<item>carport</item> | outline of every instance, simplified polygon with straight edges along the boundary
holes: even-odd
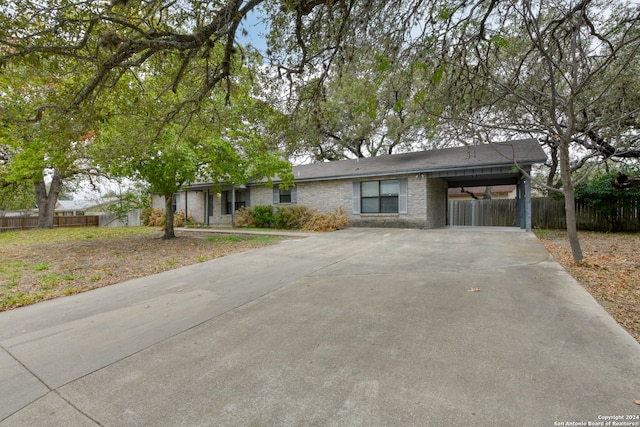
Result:
[[[466,153],[461,153],[462,148],[440,151],[437,161],[438,166],[430,168],[424,172],[428,181],[433,181],[445,183],[447,188],[506,185],[516,185],[516,226],[531,232],[532,225],[531,202],[531,171],[534,164],[546,162],[547,157],[537,140],[532,139],[507,142],[482,145],[466,148]],[[447,211],[447,191],[439,199],[444,205],[441,210]]]
[[[465,168],[457,170],[448,170],[433,172],[427,174],[427,178],[440,178],[447,182],[449,188],[486,186],[507,185],[516,185],[516,225],[521,228],[531,232],[532,225],[531,214],[531,183],[530,179],[531,165],[526,165],[514,170],[513,162],[510,166],[495,166],[487,168]]]

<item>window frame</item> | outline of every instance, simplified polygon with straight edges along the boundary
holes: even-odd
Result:
[[[225,190],[223,193],[223,204],[224,211],[223,215],[232,215],[236,211],[243,207],[247,207],[248,198],[247,191],[244,191],[236,189],[235,192],[235,205],[233,210],[230,210],[232,202],[232,190]]]
[[[286,205],[297,204],[297,186],[290,186],[287,188],[277,186],[273,186],[273,192],[272,205]]]
[[[371,213],[361,212],[361,183],[368,181],[376,181],[371,179],[367,180],[352,180],[352,215],[404,215],[409,214],[408,198],[409,188],[409,182],[408,178],[404,177],[393,178],[389,177],[390,178],[377,180],[381,181],[397,179],[399,181],[400,187],[398,198],[398,213]]]
[[[385,179],[381,180],[360,181],[360,214],[400,214],[401,181],[398,179]],[[383,183],[393,183],[397,188],[396,193],[383,193]],[[365,190],[365,185],[370,188],[373,183],[378,184],[374,195],[364,195],[367,194],[373,194],[370,189]],[[393,202],[394,208],[391,210],[385,208],[389,201]],[[373,209],[371,202],[373,202],[376,201],[377,208]]]
[[[292,193],[291,188],[285,189],[280,187],[279,192],[279,204],[291,204],[292,202]]]

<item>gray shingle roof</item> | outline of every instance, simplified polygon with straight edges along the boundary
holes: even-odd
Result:
[[[516,164],[524,166],[547,161],[547,156],[536,139],[526,139],[506,142],[468,146],[365,158],[308,164],[293,167],[293,171],[296,181],[307,181],[390,175],[395,175],[475,168],[510,167]]]

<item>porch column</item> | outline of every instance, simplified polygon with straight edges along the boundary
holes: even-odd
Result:
[[[189,191],[187,190],[186,189],[184,193],[185,195],[185,207],[183,215],[184,224],[186,227],[186,224],[188,216],[188,197]]]
[[[232,185],[231,194],[231,211],[232,227],[234,226],[235,222],[235,207],[236,203],[235,198],[235,185]]]
[[[204,202],[204,207],[205,223],[208,227],[210,224],[210,215],[209,208],[210,190],[208,187],[206,191],[204,194],[205,201]]]

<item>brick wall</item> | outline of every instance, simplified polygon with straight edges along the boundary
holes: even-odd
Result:
[[[448,183],[444,180],[440,178],[428,178],[426,185],[426,228],[437,228],[446,226],[448,192]]]
[[[349,220],[349,224],[353,226],[390,227],[425,228],[427,224],[426,217],[426,178],[414,175],[402,177],[408,180],[408,214],[353,214],[353,182],[358,180],[334,180],[311,182],[300,182],[296,184],[297,194],[297,204],[317,209],[321,212],[326,213],[342,207]],[[252,187],[252,205],[259,204],[272,205],[272,189],[261,187]],[[376,177],[376,180],[397,179],[397,176]]]
[[[251,206],[262,205],[273,205],[273,187],[259,186],[250,186],[250,202]]]
[[[180,197],[180,203],[179,210],[185,210],[185,195],[186,199],[187,215],[192,217],[193,221],[197,223],[206,223],[205,212],[207,191],[189,191],[184,193],[179,193]]]
[[[156,194],[155,193],[152,197],[152,202],[151,204],[153,209],[159,209],[163,211],[165,210],[165,204],[164,197]]]
[[[353,226],[381,227],[433,228],[446,226],[447,196],[447,182],[438,178],[429,179],[421,175],[409,175],[401,177],[407,179],[407,204],[408,212],[404,214],[353,214],[353,182],[357,180],[350,179],[309,182],[300,182],[296,184],[297,204],[317,209],[319,212],[326,213],[342,207],[349,220],[349,224]],[[192,216],[194,221],[206,224],[205,211],[207,190],[197,192],[191,191],[187,193],[188,214]],[[273,205],[273,187],[259,186],[250,186],[250,206],[263,205]],[[231,225],[231,215],[222,215],[222,196],[210,190],[214,197],[214,212],[210,219],[210,225]],[[164,209],[164,198],[157,196],[153,196],[153,207]],[[181,191],[178,210],[185,208],[185,193]],[[377,177],[375,180],[398,179],[397,175]]]

